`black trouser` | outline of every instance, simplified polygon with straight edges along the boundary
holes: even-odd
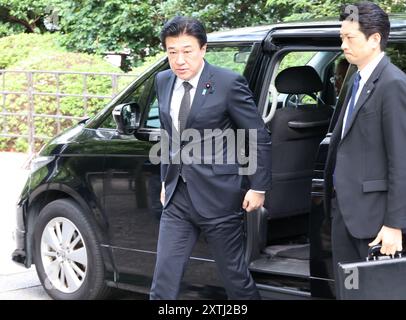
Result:
[[[170,202],[163,211],[161,219],[157,252],[157,260],[149,299],[177,299],[183,274],[192,251],[200,233],[203,232],[216,262],[218,269],[229,299],[260,299],[258,291],[244,259],[244,253],[242,229],[243,225],[243,210],[239,213],[232,213],[216,218],[208,219],[201,216],[195,209],[191,200],[185,183],[180,178],[175,192]]]
[[[331,201],[332,221],[332,245],[333,263],[335,280],[338,284],[337,262],[338,263],[365,261],[368,253],[368,244],[374,240],[374,238],[366,239],[359,239],[352,236],[348,230],[343,219],[336,197],[333,197]],[[336,284],[336,290],[338,287]]]

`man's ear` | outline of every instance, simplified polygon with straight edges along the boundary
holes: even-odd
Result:
[[[201,49],[203,52],[203,54],[205,54],[207,50],[207,43],[201,47]]]
[[[370,36],[368,40],[371,41],[371,44],[374,49],[376,49],[378,47],[380,48],[381,39],[381,35],[379,33],[375,33],[371,35]]]

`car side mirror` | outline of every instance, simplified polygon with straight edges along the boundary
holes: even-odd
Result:
[[[128,135],[134,134],[140,125],[141,112],[138,104],[134,102],[128,103],[118,105],[113,109],[112,114],[117,127],[117,131],[121,134]]]

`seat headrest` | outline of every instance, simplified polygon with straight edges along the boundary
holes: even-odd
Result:
[[[278,92],[282,93],[291,94],[312,94],[320,91],[324,88],[320,77],[313,67],[309,66],[299,66],[297,67],[291,67],[284,70],[280,72],[277,76],[275,80],[275,86]]]

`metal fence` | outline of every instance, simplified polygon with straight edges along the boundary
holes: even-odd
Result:
[[[1,100],[0,121],[1,126],[0,137],[13,138],[23,138],[27,139],[29,148],[28,152],[31,154],[35,151],[35,139],[46,140],[52,137],[36,134],[35,118],[52,118],[56,119],[57,125],[57,134],[63,129],[61,125],[61,120],[67,119],[74,120],[80,120],[88,117],[88,103],[89,99],[110,99],[116,96],[119,91],[123,87],[119,86],[120,78],[129,77],[136,78],[135,74],[98,73],[84,72],[52,71],[42,71],[32,70],[28,71],[14,70],[0,70],[0,96]],[[61,112],[61,97],[74,97],[83,99],[83,116],[75,116],[63,115]],[[111,95],[103,95],[95,93],[89,93],[87,84],[90,77],[109,77],[111,80]],[[35,113],[35,96],[48,96],[56,98],[56,114]],[[61,87],[61,75],[76,75],[82,78],[82,88],[81,93],[70,93],[62,92]],[[35,90],[35,76],[41,74],[53,75],[55,78],[55,92],[44,92]],[[26,133],[14,132],[8,132],[5,125],[9,116],[16,116],[26,119],[28,129]],[[26,96],[28,104],[24,109],[17,112],[13,111],[14,108],[6,107],[6,100],[8,95]],[[25,81],[24,90],[7,90],[7,75],[20,74],[25,75],[26,83]]]

